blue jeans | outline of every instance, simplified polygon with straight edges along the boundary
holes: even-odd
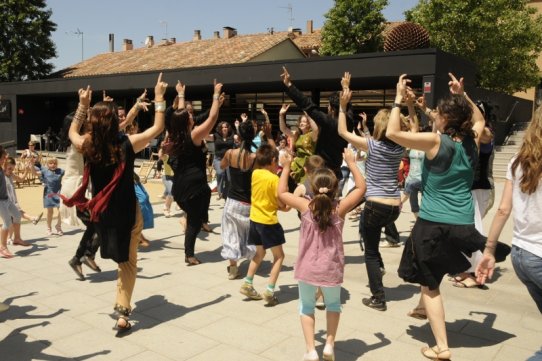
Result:
[[[421,192],[421,180],[410,180],[406,183],[404,192],[409,195],[409,201],[412,213],[418,213],[420,209],[418,199],[418,193]]]
[[[516,246],[512,246],[511,256],[513,267],[518,277],[527,288],[531,296],[535,302],[540,312],[542,313],[542,258],[535,255],[523,249]]]
[[[362,218],[360,218],[360,231],[365,247],[365,262],[369,280],[369,284],[372,295],[380,299],[385,300],[384,289],[382,279],[382,273],[380,269],[383,265],[382,259],[379,250],[380,236],[382,228],[394,222],[398,217],[400,213],[400,207],[378,203],[373,201],[367,201],[365,205]]]
[[[216,157],[215,155],[213,162],[213,166],[215,170],[217,182],[217,193],[223,197],[226,197],[227,189],[226,190],[227,182],[227,173],[225,169],[221,169],[220,165],[222,158]]]

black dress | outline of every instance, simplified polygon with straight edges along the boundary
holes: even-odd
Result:
[[[117,141],[121,144],[121,152],[125,166],[124,171],[118,184],[112,195],[108,205],[104,212],[100,216],[99,220],[95,225],[100,245],[101,258],[110,258],[119,263],[128,261],[129,248],[131,236],[131,232],[135,222],[136,204],[136,199],[133,175],[135,155],[131,143],[126,135],[120,135]],[[91,164],[90,170],[90,174],[93,196],[109,184],[118,165],[114,164],[106,166]]]

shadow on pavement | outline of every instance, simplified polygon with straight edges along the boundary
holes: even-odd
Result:
[[[451,322],[446,322],[446,330],[453,330],[462,329],[461,333],[448,332],[448,340],[450,348],[460,348],[458,347],[474,348],[492,346],[503,342],[513,337],[516,337],[516,335],[492,328],[496,319],[496,314],[484,312],[472,311],[469,314],[478,314],[486,316],[482,322],[470,319],[462,319]],[[429,344],[434,344],[433,336],[428,322],[421,326],[416,326],[410,325],[406,332],[416,340]],[[463,332],[468,328],[468,333]],[[465,335],[471,335],[466,338]]]
[[[391,344],[391,341],[385,337],[382,333],[376,333],[374,334],[379,340],[377,343],[370,345],[359,339],[352,339],[344,341],[336,341],[335,346],[335,358],[346,361],[356,361],[363,355],[373,350],[387,346]],[[322,353],[326,340],[326,330],[319,330],[315,336],[315,339],[323,344],[318,347],[320,353]]]

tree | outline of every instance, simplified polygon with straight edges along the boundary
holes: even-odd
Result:
[[[51,10],[45,10],[46,5],[44,0],[3,0],[0,4],[0,81],[13,81],[38,79],[50,73],[54,66],[46,61],[57,56],[55,46],[50,37],[52,32],[56,30],[56,24],[50,20]]]
[[[430,35],[432,46],[468,59],[478,66],[478,83],[482,87],[496,91],[511,93],[524,90],[540,82],[539,70],[536,61],[542,48],[542,16],[536,15],[536,9],[527,6],[527,0],[420,0],[419,4],[406,13],[407,20],[415,22],[425,27]]]
[[[335,0],[335,5],[324,15],[326,20],[322,30],[322,44],[320,50],[321,55],[347,55],[365,52],[370,52],[377,51],[382,49],[382,34],[385,24],[385,19],[382,13],[382,9],[388,4],[388,0]]]

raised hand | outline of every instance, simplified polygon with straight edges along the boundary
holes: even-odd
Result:
[[[240,125],[240,121],[237,119],[235,119],[234,125],[237,129]]]
[[[292,161],[292,157],[290,153],[288,152],[283,152],[280,157],[279,162],[285,167],[290,165]]]
[[[157,82],[155,86],[155,100],[162,101],[167,88],[168,84],[162,81],[162,72],[160,72],[158,77]]]
[[[284,84],[285,85],[288,87],[291,85],[291,79],[290,75],[285,66],[283,66],[282,69],[283,69],[283,73],[279,76],[281,77]]]
[[[426,105],[425,97],[424,96],[420,96],[416,101],[415,105],[419,107],[423,112],[425,112],[427,108],[427,103]]]
[[[346,89],[341,92],[340,103],[340,105],[343,110],[346,110],[347,106],[351,99],[352,95],[352,91],[350,89]]]
[[[243,123],[244,122],[248,120],[248,117],[246,113],[242,113],[240,116]]]
[[[266,110],[262,107],[260,110],[260,111],[265,117],[267,114]]]
[[[214,79],[214,93],[215,97],[216,95],[220,96],[222,94],[222,90],[223,84],[216,81],[216,79]]]
[[[367,120],[367,116],[365,112],[360,113],[358,114],[362,120],[362,124],[365,125],[366,125]]]
[[[464,79],[462,76],[458,81],[457,78],[452,73],[448,73],[449,76],[451,80],[448,83],[451,94],[464,95]]]
[[[111,97],[106,95],[106,91],[104,89],[103,92],[103,101],[106,102],[112,102],[114,99]]]
[[[92,91],[90,87],[90,85],[88,85],[86,89],[81,88],[78,92],[79,96],[79,103],[84,106],[87,107],[91,106],[90,105],[91,100],[92,96]]]
[[[290,106],[290,104],[282,104],[282,106],[279,112],[279,115],[285,115],[288,110]]]
[[[147,89],[145,89],[141,95],[137,98],[137,104],[139,109],[143,109],[145,112],[148,111],[148,107],[152,104],[147,101]]]
[[[348,89],[350,85],[351,75],[349,72],[345,72],[341,80],[341,85],[343,90]]]
[[[175,88],[179,96],[180,95],[184,95],[185,91],[186,85],[180,82],[180,80],[178,80],[178,81]]]
[[[343,158],[347,164],[355,163],[355,154],[353,150],[348,148],[344,148],[343,154]]]
[[[399,78],[399,80],[396,87],[397,93],[398,94],[400,94],[404,99],[405,97],[406,99],[408,90],[411,90],[408,84],[412,81],[410,79],[406,78],[407,74],[402,74]]]

